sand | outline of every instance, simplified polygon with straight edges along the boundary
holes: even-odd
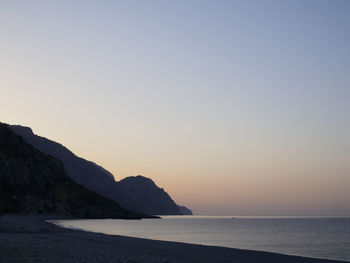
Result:
[[[273,263],[277,262],[286,263],[293,262],[316,263],[341,262],[341,261],[317,259],[285,255],[273,253],[227,248],[211,246],[206,246],[164,241],[159,241],[119,236],[115,236],[67,229],[58,227],[51,223],[44,221],[53,218],[48,216],[36,215],[4,215],[0,220],[0,263],[25,262],[39,262],[48,263],[55,262],[59,263],[66,262],[84,262],[88,263],[92,262],[135,263],[185,263],[189,262],[210,263],[223,263],[228,262],[233,263],[247,263],[264,262]]]

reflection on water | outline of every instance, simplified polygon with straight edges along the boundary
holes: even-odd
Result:
[[[163,219],[121,220],[108,219],[102,220],[64,220],[56,221],[56,223],[69,227],[108,234],[163,240],[184,242],[207,245],[212,245],[266,251],[295,255],[346,260],[350,260],[350,218],[308,218],[302,217],[296,218],[274,217],[267,218],[249,217],[217,217],[195,216],[164,216]]]

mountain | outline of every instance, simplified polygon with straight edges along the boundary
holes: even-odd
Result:
[[[76,182],[95,192],[108,198],[113,199],[115,189],[113,186],[115,182],[113,175],[106,170],[94,163],[86,160],[77,156],[61,144],[36,135],[33,132],[31,128],[17,125],[10,125],[11,129],[17,134],[21,136],[30,144],[42,152],[58,159],[64,164],[64,168],[69,176]]]
[[[182,215],[193,215],[192,211],[186,207],[184,206],[178,206],[178,208],[179,208]]]
[[[116,200],[122,205],[126,207],[131,208],[137,211],[141,211],[144,213],[156,215],[192,215],[192,211],[187,208],[183,206],[180,206],[175,203],[167,192],[165,192],[163,188],[159,188],[151,179],[140,175],[125,178],[116,184]]]
[[[62,162],[51,156],[43,153],[25,141],[21,136],[17,135],[11,130],[7,124],[0,123],[0,214],[5,213],[13,213],[17,212],[26,213],[46,213],[83,218],[139,218],[147,216],[123,208],[116,202],[101,196],[87,189],[83,186],[75,182],[66,174]]]
[[[123,206],[128,207],[133,207],[137,211],[142,211],[146,213],[155,214],[159,214],[160,211],[164,215],[177,214],[181,214],[181,212],[176,204],[166,192],[161,188],[157,187],[155,183],[151,179],[141,176],[136,176],[134,177],[128,177],[124,179],[117,183],[117,199]],[[152,204],[151,206],[148,204]]]
[[[150,179],[142,176],[132,177],[128,177],[116,183],[112,174],[100,166],[92,162],[79,157],[62,145],[46,138],[34,134],[30,128],[17,125],[10,125],[11,129],[17,134],[21,136],[30,144],[44,153],[61,160],[68,175],[76,182],[83,185],[87,188],[105,197],[116,201],[127,208],[144,213],[160,215],[179,215],[184,214],[180,211],[187,211],[188,214],[192,213],[189,209],[185,210],[178,206],[164,190],[160,188]]]

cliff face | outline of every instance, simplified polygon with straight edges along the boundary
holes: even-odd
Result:
[[[141,218],[143,215],[124,209],[117,203],[99,195],[74,182],[71,178],[68,177],[61,162],[53,157],[42,153],[13,132],[8,125],[0,123],[0,213],[13,213],[17,212],[26,213],[49,213],[82,218]]]
[[[182,214],[183,215],[193,215],[192,211],[186,207],[184,206],[178,206],[180,210],[180,211]]]
[[[51,140],[35,135],[30,128],[17,125],[11,125],[10,128],[17,134],[23,137],[25,141],[44,153],[52,156],[59,160],[64,164],[64,168],[69,177],[71,177],[74,181],[99,194],[108,198],[113,199],[114,193],[114,185],[115,181],[113,175],[98,165],[77,156],[64,146]]]
[[[151,179],[141,176],[137,176],[135,177],[128,177],[124,179],[117,183],[117,198],[123,206],[128,207],[132,207],[136,209],[136,211],[143,211],[144,213],[157,214],[168,215],[181,214],[180,210],[176,204],[166,192],[161,188],[157,187],[155,183]]]
[[[61,144],[39,136],[35,135],[30,128],[16,125],[12,125],[11,128],[15,133],[23,137],[29,143],[39,150],[56,158],[61,160],[68,175],[76,182],[101,195],[116,201],[127,208],[144,213],[162,215],[181,215],[184,210],[179,207],[164,190],[156,186],[153,181],[145,177],[140,176],[134,177],[128,177],[119,182],[115,181],[111,173],[94,163],[86,160],[77,156]],[[188,208],[188,212],[192,213]]]

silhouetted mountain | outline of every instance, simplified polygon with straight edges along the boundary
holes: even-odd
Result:
[[[111,173],[94,163],[86,160],[77,156],[61,144],[36,135],[33,132],[31,128],[17,125],[11,125],[10,128],[17,134],[25,138],[26,142],[32,145],[43,153],[50,155],[60,160],[64,165],[64,167],[68,175],[76,182],[83,185],[89,189],[108,198],[113,199],[114,193],[114,185],[115,181],[113,176]]]
[[[118,182],[117,187],[117,199],[123,206],[128,207],[133,207],[137,211],[143,211],[144,213],[170,215],[171,214],[181,214],[180,210],[176,204],[171,198],[163,189],[156,186],[154,182],[150,179],[142,176],[137,176],[133,177],[128,177]]]
[[[159,188],[151,179],[140,175],[134,176],[125,178],[117,183],[117,199],[123,206],[132,208],[131,207],[137,211],[141,211],[145,213],[151,214],[162,215],[192,215],[192,211],[188,209],[183,206],[178,206],[172,199],[167,192],[165,192],[163,188]]]
[[[164,190],[156,186],[152,180],[142,176],[132,177],[128,177],[119,182],[115,181],[113,175],[109,172],[96,164],[79,157],[62,145],[46,138],[35,135],[30,128],[16,125],[12,125],[11,128],[17,134],[24,137],[26,141],[44,153],[52,156],[62,161],[67,174],[76,182],[101,195],[116,201],[127,208],[144,213],[162,215],[181,215],[182,213],[180,209],[176,204]]]
[[[193,215],[192,211],[186,207],[184,206],[178,206],[180,210],[180,211],[182,214],[183,215]]]
[[[0,123],[0,213],[11,213],[15,212],[30,213],[50,213],[83,218],[140,218],[144,215],[122,208],[117,202],[110,200],[95,193],[76,183],[68,177],[61,162],[53,157],[45,154],[35,148],[26,142],[21,136],[17,135],[11,130],[7,124]]]

